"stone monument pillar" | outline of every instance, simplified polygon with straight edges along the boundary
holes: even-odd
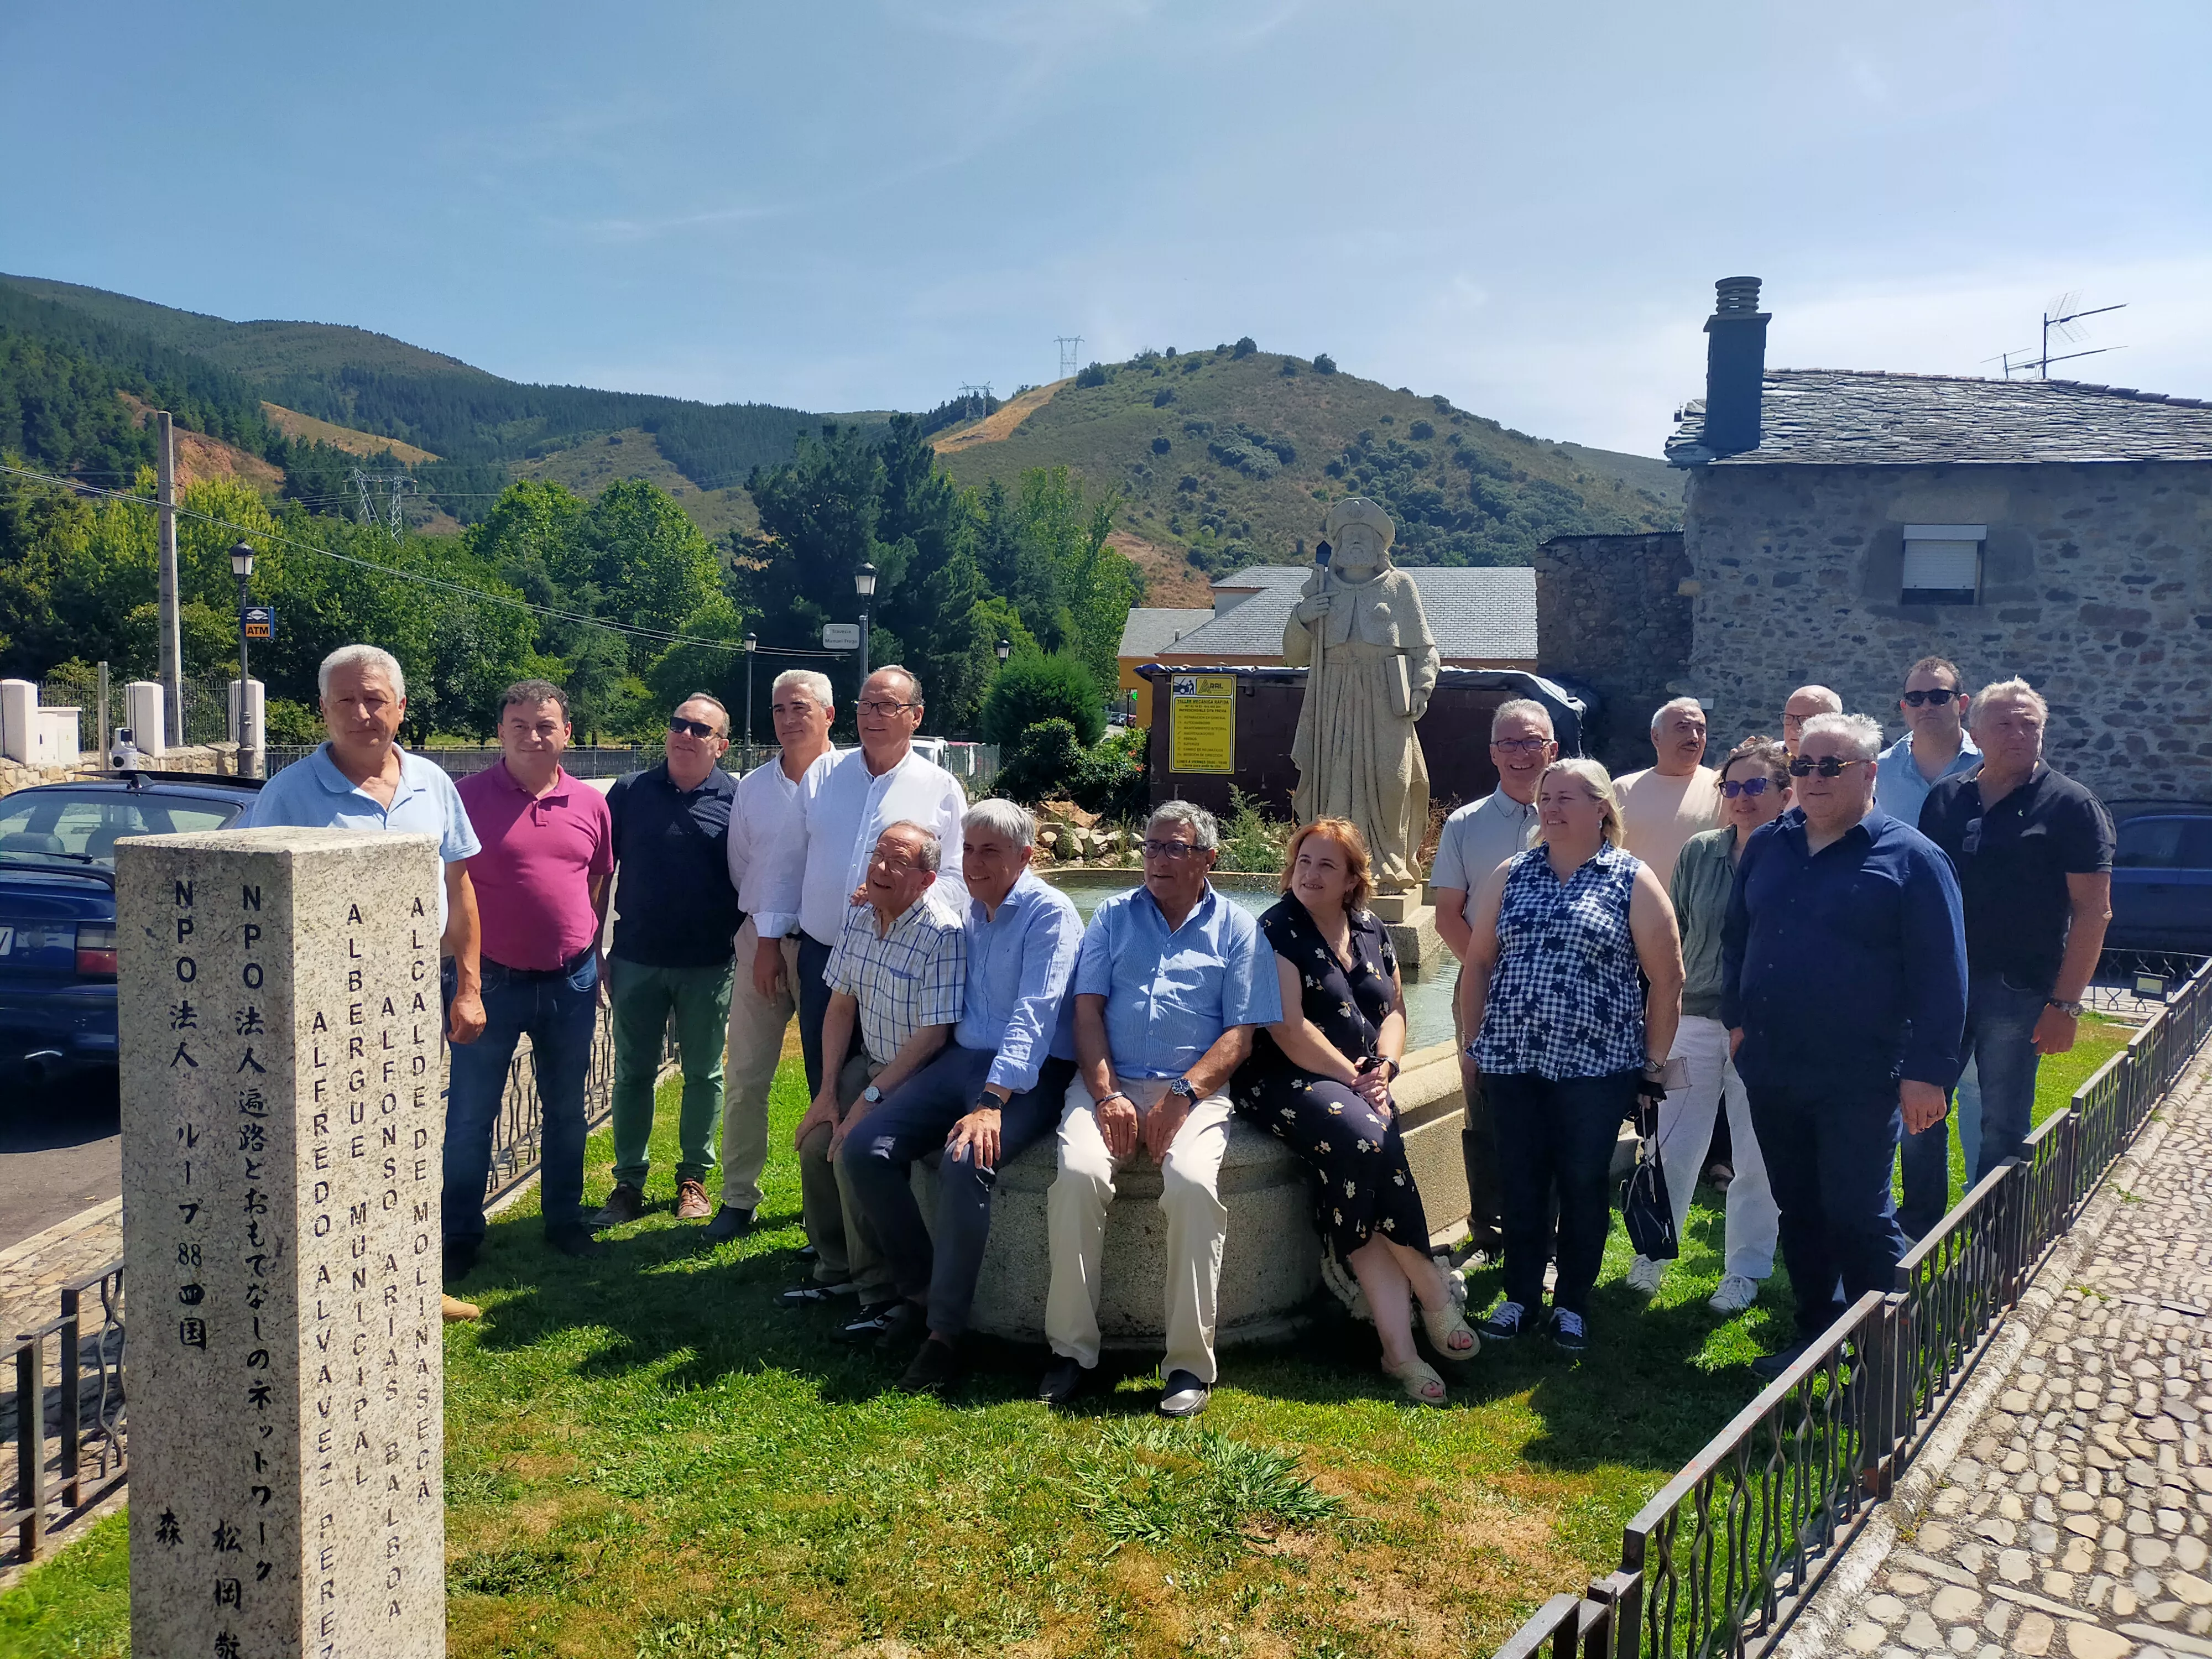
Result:
[[[444,1079],[440,987],[440,866],[431,837],[276,828],[122,841],[116,850],[126,1280],[131,1299],[131,1578],[133,1652],[141,1659],[432,1659],[445,1653],[440,1222]]]

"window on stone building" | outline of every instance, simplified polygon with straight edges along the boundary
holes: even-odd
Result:
[[[1901,603],[1972,605],[1977,602],[1986,526],[1982,525],[1906,525],[1904,531]]]

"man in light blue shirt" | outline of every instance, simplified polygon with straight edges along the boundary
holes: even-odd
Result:
[[[1058,1139],[1059,1173],[1047,1198],[1052,1273],[1044,1324],[1055,1359],[1039,1388],[1046,1403],[1063,1406],[1081,1392],[1099,1359],[1099,1268],[1117,1170],[1142,1146],[1162,1170],[1161,1208],[1167,1217],[1166,1349],[1161,1413],[1188,1418],[1204,1409],[1213,1381],[1216,1295],[1228,1213],[1217,1192],[1231,1113],[1226,1084],[1250,1051],[1254,1027],[1282,1018],[1278,975],[1254,918],[1213,890],[1206,878],[1218,854],[1218,830],[1212,815],[1184,801],[1158,806],[1145,829],[1145,886],[1102,903],[1085,936],[1073,983],[1078,1075],[1068,1089]]]
[[[374,646],[356,643],[334,650],[319,666],[319,681],[328,742],[269,779],[237,827],[331,827],[427,835],[436,838],[444,870],[440,915],[442,952],[448,959],[448,1036],[454,1044],[467,1044],[482,1033],[487,1023],[481,1000],[478,913],[465,862],[482,850],[456,787],[441,767],[400,747],[395,740],[406,706],[404,670],[391,654]]]
[[[1899,706],[1908,728],[1905,735],[1881,752],[1877,763],[1877,805],[1883,812],[1917,828],[1921,808],[1936,783],[1947,777],[1973,769],[1982,757],[1964,724],[1970,699],[1962,690],[1959,668],[1947,659],[1930,656],[1916,662],[1908,672]]]
[[[847,1182],[874,1233],[900,1298],[875,1322],[879,1348],[904,1352],[927,1330],[897,1386],[908,1392],[944,1392],[960,1375],[960,1343],[967,1328],[989,1228],[996,1170],[1057,1127],[1074,1065],[1072,1005],[1067,993],[1084,929],[1072,901],[1030,870],[1036,835],[1035,817],[1013,802],[991,799],[967,810],[962,821],[967,963],[962,1015],[946,1049],[848,1129],[840,1152]],[[913,1162],[942,1149],[935,1238],[924,1223],[908,1180]]]

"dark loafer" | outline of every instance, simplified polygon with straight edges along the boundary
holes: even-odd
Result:
[[[925,1309],[909,1300],[901,1299],[882,1320],[876,1342],[878,1350],[886,1353],[907,1352],[914,1342],[927,1334],[927,1320]]]
[[[1165,1379],[1163,1395],[1157,1408],[1160,1415],[1172,1419],[1186,1419],[1196,1416],[1205,1409],[1210,1397],[1210,1387],[1188,1370],[1177,1370],[1170,1372]]]
[[[606,1256],[609,1248],[596,1237],[586,1225],[577,1223],[549,1229],[545,1236],[548,1246],[563,1255],[577,1259],[592,1259]]]
[[[944,1395],[957,1382],[963,1369],[954,1345],[932,1339],[924,1340],[895,1386],[902,1392]]]
[[[1067,1406],[1086,1389],[1091,1380],[1092,1371],[1072,1358],[1057,1357],[1041,1380],[1037,1398],[1048,1406],[1057,1407]]]
[[[849,1344],[871,1343],[881,1335],[890,1320],[902,1304],[892,1301],[863,1305],[855,1316],[832,1334],[835,1340]]]
[[[615,1186],[604,1206],[590,1218],[589,1225],[596,1229],[626,1224],[640,1218],[645,1211],[644,1197],[641,1187],[627,1182],[621,1182]]]
[[[756,1224],[755,1211],[724,1205],[702,1231],[701,1241],[708,1245],[719,1245],[750,1232]]]

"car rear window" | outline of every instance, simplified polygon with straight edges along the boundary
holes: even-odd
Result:
[[[0,799],[0,855],[12,852],[79,854],[112,863],[115,840],[125,836],[214,830],[228,827],[242,811],[244,805],[153,794],[57,790],[21,793]]]
[[[2118,824],[2115,868],[2167,869],[2212,869],[2212,817],[2151,817],[2129,819]]]

